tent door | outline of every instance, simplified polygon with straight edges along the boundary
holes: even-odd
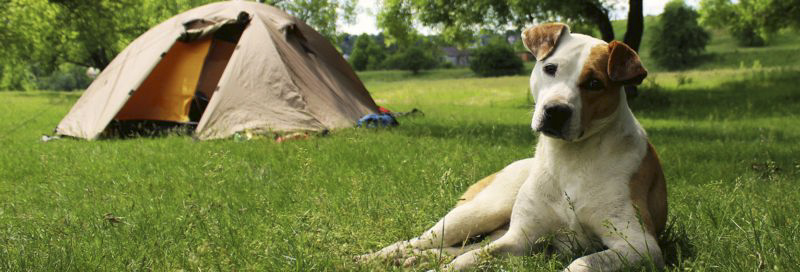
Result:
[[[190,110],[188,114],[190,122],[199,122],[204,112],[207,105],[217,88],[220,79],[227,66],[228,62],[236,47],[235,43],[230,42],[220,39],[214,39],[212,45],[206,58],[201,72]]]
[[[204,62],[194,98],[189,113],[190,121],[196,124],[201,118],[207,105],[217,88],[220,79],[234,51],[243,32],[247,26],[248,20],[241,23],[231,24],[227,24],[221,27],[214,33],[212,46]]]
[[[133,120],[150,120],[176,122],[181,123],[189,121],[188,115],[189,103],[194,96],[203,63],[208,53],[212,43],[211,38],[190,43],[176,42],[164,56],[149,75],[117,114],[115,119],[120,121]]]
[[[106,131],[113,135],[148,135],[153,134],[145,131],[126,131],[130,128],[144,127],[139,124],[158,122],[157,130],[166,127],[160,124],[174,123],[175,125],[192,124],[196,125],[203,113],[208,102],[211,98],[245,28],[247,24],[229,24],[218,29],[212,37],[188,42],[177,41],[167,53],[117,114],[106,130],[117,130],[121,128],[122,131]]]

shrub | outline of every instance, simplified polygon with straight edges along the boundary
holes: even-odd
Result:
[[[437,58],[428,50],[423,46],[410,46],[397,51],[396,53],[390,56],[385,60],[384,65],[386,67],[395,69],[408,70],[417,75],[421,70],[431,69],[436,67],[438,63]]]
[[[362,34],[356,39],[349,61],[356,71],[375,70],[382,68],[381,66],[385,58],[385,49],[383,45],[375,41],[374,38],[367,34]]]
[[[737,41],[740,46],[754,47],[758,47],[766,45],[766,39],[764,34],[759,32],[754,25],[745,23],[746,24],[734,24],[730,26],[730,30],[731,34]]]
[[[673,0],[666,5],[660,19],[652,32],[652,40],[651,55],[659,66],[672,70],[686,68],[696,63],[709,41],[710,37],[708,33],[697,23],[698,13],[681,0]]]
[[[728,29],[732,37],[736,39],[740,46],[763,46],[767,44],[771,35],[788,26],[800,27],[800,8],[796,8],[800,5],[800,0],[739,0],[735,1],[727,0],[701,0],[700,5],[701,21],[705,26]]]
[[[70,91],[86,89],[91,83],[92,81],[86,74],[86,69],[85,67],[68,64],[62,64],[50,75],[37,78],[36,83],[37,88],[41,90]]]
[[[512,47],[503,41],[496,41],[488,44],[473,51],[470,57],[470,69],[478,75],[484,77],[492,77],[510,75],[516,75],[521,73],[523,68],[523,62],[515,53]]]
[[[10,61],[6,58],[4,61],[9,61],[9,63],[0,63],[0,91],[12,90],[15,91],[22,91],[34,89],[35,85],[33,82],[33,76],[30,66],[21,61]]]

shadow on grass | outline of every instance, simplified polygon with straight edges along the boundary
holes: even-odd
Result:
[[[80,92],[72,92],[50,91],[22,91],[20,92],[13,92],[13,95],[20,97],[39,98],[46,98],[49,104],[54,105],[60,105],[64,104],[69,105],[74,104],[80,97],[82,93]]]
[[[652,86],[643,89],[641,96],[630,102],[631,107],[639,117],[666,119],[706,120],[710,118],[731,119],[736,119],[774,117],[781,117],[795,114],[800,111],[800,92],[795,91],[800,84],[800,71],[782,71],[756,72],[744,79],[727,83],[715,89],[704,89],[684,90],[665,92],[658,86]]]
[[[746,142],[757,141],[765,137],[769,136],[770,140],[780,142],[792,143],[796,136],[783,130],[752,128],[754,129],[744,129],[738,126],[726,128],[710,127],[700,127],[684,125],[678,126],[654,126],[646,127],[648,134],[651,138],[657,138],[660,140],[673,140],[688,144],[691,142],[698,142],[707,143],[719,140],[725,141]]]
[[[701,63],[695,68],[698,70],[707,70],[723,68],[749,67],[753,66],[770,67],[775,67],[795,63],[800,60],[797,48],[777,48],[763,47],[756,50],[745,48],[738,48],[731,51],[711,53],[704,55]]]
[[[672,218],[666,229],[658,236],[658,242],[661,248],[664,259],[665,265],[670,268],[682,268],[685,262],[693,260],[696,256],[695,246],[692,243],[688,237],[685,226],[675,223],[676,218]]]
[[[402,125],[399,133],[412,137],[431,137],[447,139],[457,139],[470,142],[475,142],[490,145],[516,145],[533,147],[536,141],[536,137],[529,125],[514,125],[502,124],[480,123],[468,123],[447,125],[443,124],[420,123],[410,123]]]

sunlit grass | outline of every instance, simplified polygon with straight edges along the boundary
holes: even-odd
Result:
[[[417,77],[397,70],[359,73],[379,104],[396,111],[423,110],[424,116],[400,118],[401,127],[375,130],[345,129],[305,141],[276,143],[268,137],[249,141],[224,140],[201,142],[178,136],[124,140],[82,141],[67,139],[44,143],[38,139],[53,129],[75,101],[80,93],[28,92],[0,92],[0,198],[0,271],[237,270],[276,271],[334,270],[339,271],[402,270],[386,264],[355,264],[352,257],[419,234],[447,212],[467,186],[513,161],[531,156],[536,139],[529,126],[533,100],[528,96],[528,76],[477,79],[466,69],[428,71]],[[750,64],[668,73],[654,71],[632,106],[660,155],[668,183],[670,233],[662,241],[670,270],[727,271],[794,270],[800,262],[800,209],[798,183],[800,175],[800,73],[792,62],[779,69],[765,61],[761,68]],[[562,269],[573,256],[538,255],[487,261],[485,269],[510,271]],[[419,270],[434,268],[433,263],[414,267]]]
[[[399,128],[373,131],[353,129],[335,131],[331,136],[280,144],[267,139],[239,142],[231,140],[198,142],[186,137],[123,140],[38,142],[40,134],[49,134],[77,97],[73,94],[51,93],[0,93],[3,100],[0,140],[4,150],[0,155],[0,270],[210,270],[369,270],[394,268],[380,264],[356,265],[351,256],[374,250],[393,241],[413,237],[431,225],[453,205],[458,195],[476,180],[532,153],[535,138],[529,127],[531,109],[526,77],[489,78],[402,80],[393,82],[367,81],[367,85],[381,104],[399,112],[419,108],[426,116],[401,118]],[[744,75],[740,78],[702,74],[684,85],[656,84],[668,98],[669,105],[639,107],[639,100],[632,104],[662,159],[669,185],[671,238],[667,251],[672,269],[740,271],[761,269],[790,270],[798,263],[800,225],[795,216],[800,210],[800,191],[795,190],[800,169],[800,134],[798,72],[784,71],[771,76]],[[488,268],[512,270],[562,268],[570,258],[539,256],[489,261]],[[658,83],[671,75],[655,74]]]

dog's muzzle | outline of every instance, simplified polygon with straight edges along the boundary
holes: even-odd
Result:
[[[536,130],[546,135],[551,137],[565,139],[566,131],[569,126],[569,121],[572,116],[572,110],[569,106],[561,104],[553,104],[544,106],[544,115],[540,125]]]

